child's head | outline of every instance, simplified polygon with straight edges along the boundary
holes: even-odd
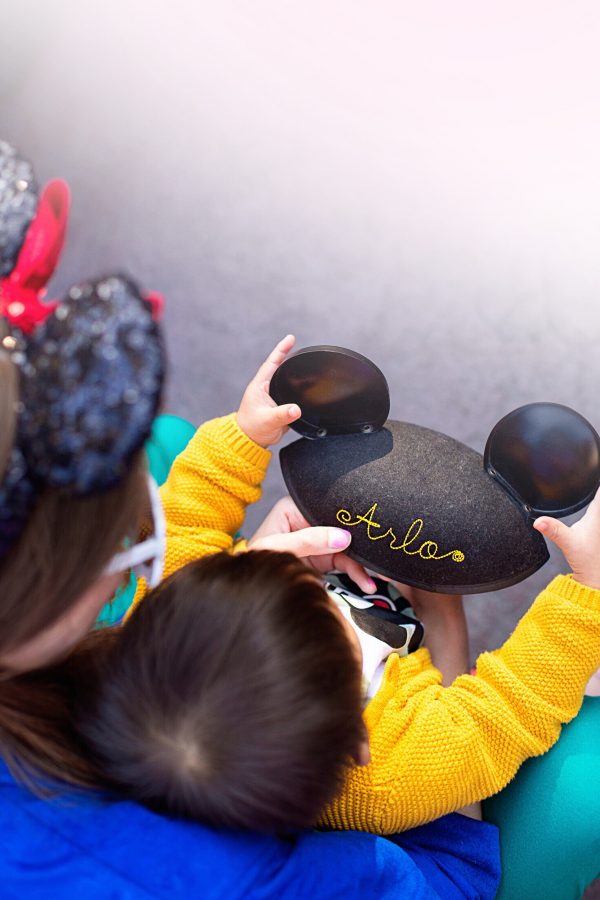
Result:
[[[224,553],[199,560],[176,573],[146,599],[119,632],[103,660],[94,696],[83,698],[79,715],[80,729],[105,775],[123,792],[157,810],[201,819],[212,824],[263,830],[309,826],[340,787],[345,767],[358,756],[365,734],[361,711],[361,663],[341,618],[317,578],[299,560],[288,554],[257,551],[233,556]]]

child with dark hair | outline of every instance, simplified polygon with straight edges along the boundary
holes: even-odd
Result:
[[[410,840],[414,829],[439,817],[431,852],[445,845],[454,866],[459,848],[468,848],[480,872],[497,866],[497,839],[485,823],[472,823],[453,812],[500,791],[529,757],[542,754],[557,740],[562,725],[577,714],[586,682],[600,661],[600,604],[596,590],[600,587],[600,576],[590,564],[600,537],[594,526],[596,503],[573,532],[586,534],[583,547],[587,567],[582,575],[569,553],[565,553],[577,573],[575,581],[560,575],[541,595],[501,650],[479,657],[476,676],[461,676],[448,688],[443,687],[439,653],[422,648],[402,659],[393,649],[385,663],[380,689],[363,711],[369,739],[370,764],[353,766],[345,749],[333,765],[319,769],[325,794],[331,798],[320,814],[319,823],[331,829],[352,829],[390,835],[407,832],[402,840]],[[278,440],[285,429],[264,386],[291,342],[283,341],[250,384],[237,414],[203,426],[173,467],[162,494],[167,520],[167,574],[200,556],[231,547],[246,503],[255,498],[270,455],[263,447]],[[296,509],[275,508],[249,545],[253,548],[285,549],[283,531],[296,531],[308,525]],[[251,829],[279,830],[296,824],[283,804],[271,824],[249,805],[244,807],[242,824]],[[319,572],[341,567],[367,592],[373,588],[360,564],[337,554],[318,558]],[[286,772],[272,768],[270,779],[273,796],[284,786]],[[142,797],[131,774],[121,771],[120,787],[134,784],[133,796]],[[347,769],[343,790],[334,796],[340,767]],[[218,641],[210,614],[200,624]],[[364,745],[354,755],[357,762],[367,762]],[[133,607],[144,597],[145,585],[140,583]],[[164,794],[161,809],[178,809]],[[445,596],[439,609],[449,609],[449,598]],[[289,422],[291,410],[280,408]],[[212,823],[210,809],[202,818]],[[296,797],[304,792],[298,781]],[[476,896],[492,896],[482,889]]]
[[[359,759],[367,736],[361,714],[361,669],[359,656],[317,577],[292,554],[253,551],[235,556],[220,553],[188,565],[150,594],[123,626],[104,637],[106,652],[91,654],[99,667],[92,697],[81,692],[77,721],[100,769],[120,791],[158,811],[200,819],[215,825],[268,831],[311,826],[327,802],[340,790],[347,765]]]
[[[330,827],[391,834],[451,812],[494,793],[512,777],[524,759],[542,752],[557,739],[561,723],[576,715],[587,680],[600,661],[600,564],[597,559],[600,530],[600,496],[571,530],[544,516],[537,524],[564,549],[575,575],[557,577],[535,602],[501,649],[480,656],[476,675],[462,675],[446,688],[424,647],[405,658],[390,654],[381,687],[364,712],[370,740],[370,763],[366,763],[358,644],[348,625],[314,574],[293,557],[263,552],[208,557],[186,567],[145,599],[122,628],[114,632],[90,696],[82,692],[78,725],[99,766],[114,786],[155,809],[195,817],[212,824],[267,830],[313,825],[317,818]]]

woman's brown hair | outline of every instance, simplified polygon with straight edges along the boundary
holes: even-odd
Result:
[[[140,459],[135,459],[125,477],[116,487],[89,497],[70,497],[55,488],[40,492],[27,525],[8,555],[0,563],[0,656],[19,646],[51,625],[72,608],[98,577],[124,538],[138,530],[147,502],[144,467]],[[77,784],[94,783],[87,764],[70,746],[68,716],[65,696],[56,674],[35,673],[12,677],[8,671],[0,677],[0,753],[14,768]],[[15,368],[7,355],[0,354],[0,471],[4,470],[15,435],[15,406],[18,400],[18,385]]]
[[[109,652],[100,656],[95,692],[79,694],[77,721],[98,767],[120,792],[161,812],[197,818],[217,826],[270,830],[311,826],[327,803],[341,787],[345,769],[357,754],[365,733],[361,712],[361,667],[343,625],[317,578],[297,559],[289,554],[257,551],[232,556],[223,552],[192,563],[171,577],[141,604],[115,638]]]

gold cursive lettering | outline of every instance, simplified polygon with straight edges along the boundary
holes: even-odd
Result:
[[[414,519],[400,544],[394,531],[390,527],[382,534],[373,534],[371,529],[381,529],[381,525],[375,521],[375,514],[379,503],[374,503],[364,515],[357,515],[354,519],[351,512],[345,509],[338,510],[336,517],[341,524],[352,527],[365,523],[367,527],[367,536],[371,541],[381,540],[387,537],[391,537],[389,548],[393,550],[400,550],[409,555],[418,555],[425,560],[439,560],[451,557],[454,562],[462,563],[466,557],[460,549],[453,550],[440,554],[437,542],[430,540],[425,540],[417,548],[415,544],[424,526],[424,521],[420,518]]]

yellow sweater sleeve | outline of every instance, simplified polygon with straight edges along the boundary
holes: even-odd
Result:
[[[543,754],[557,739],[562,725],[578,714],[587,680],[600,664],[600,592],[584,587],[567,576],[558,576],[539,596],[504,645],[496,651],[479,656],[476,675],[461,675],[450,687],[441,687],[441,673],[433,666],[426,648],[404,658],[392,654],[386,665],[382,686],[364,712],[370,737],[371,763],[367,766],[350,769],[343,792],[327,808],[319,824],[328,828],[364,830],[384,834],[408,829],[492,795],[507,784],[527,757]]]
[[[246,506],[258,500],[261,494],[260,486],[263,481],[272,453],[250,440],[238,425],[234,414],[206,422],[200,427],[186,448],[175,460],[166,482],[160,490],[166,521],[166,551],[163,577],[167,577],[189,562],[212,553],[232,549],[235,534],[242,525]],[[128,616],[145,594],[147,589],[145,581],[140,578]]]

